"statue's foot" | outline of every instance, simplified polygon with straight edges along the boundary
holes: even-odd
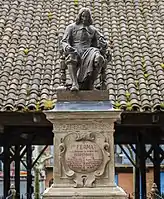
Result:
[[[66,90],[66,87],[63,85],[61,85],[56,88],[57,92],[59,90]]]
[[[75,85],[72,85],[71,89],[69,90],[74,91],[78,91],[79,90],[79,86]]]
[[[93,87],[93,90],[101,90],[96,87]]]

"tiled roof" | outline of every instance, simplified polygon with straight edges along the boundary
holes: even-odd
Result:
[[[110,99],[116,108],[124,108],[128,110],[134,109],[145,110],[149,109],[152,110],[164,108],[164,1],[160,0],[64,0],[0,0],[0,109],[3,110],[37,109],[44,106],[44,100],[55,101],[56,97],[55,90],[59,84],[60,74],[60,62],[58,48],[59,38],[63,35],[66,25],[73,22],[78,11],[83,6],[90,7],[93,15],[95,26],[102,31],[106,38],[113,46],[112,52],[113,60],[108,64],[106,72],[106,81]]]

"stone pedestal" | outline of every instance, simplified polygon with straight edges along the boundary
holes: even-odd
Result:
[[[114,140],[113,135],[114,129],[114,122],[120,117],[120,112],[112,110],[108,99],[104,100],[104,94],[98,95],[94,99],[92,90],[92,95],[88,95],[87,91],[79,95],[79,99],[75,101],[69,95],[69,102],[60,94],[55,110],[45,112],[48,120],[52,122],[54,130],[54,171],[54,182],[52,186],[46,190],[43,196],[44,199],[55,199],[59,198],[63,199],[67,198],[92,199],[126,198],[125,192],[114,183]],[[91,101],[87,101],[83,103],[85,100],[81,101],[80,99],[85,97],[88,98],[93,97]],[[92,107],[88,108],[89,104],[92,104]],[[108,104],[110,108],[108,109]]]

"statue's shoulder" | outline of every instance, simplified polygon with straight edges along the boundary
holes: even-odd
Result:
[[[96,28],[92,25],[91,24],[88,28],[88,30],[91,34],[95,34],[93,33],[97,32]]]
[[[96,29],[94,25],[90,25],[89,27],[93,30],[97,31],[96,30]]]
[[[89,27],[91,31],[92,29],[92,32],[98,32],[97,28],[93,25],[90,25]]]
[[[71,30],[77,25],[74,23],[72,23],[68,25],[67,28],[67,29]]]

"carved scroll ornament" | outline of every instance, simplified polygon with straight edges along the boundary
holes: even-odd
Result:
[[[60,158],[61,170],[63,169],[64,172],[67,177],[68,178],[72,179],[75,183],[75,187],[93,187],[94,185],[95,180],[104,174],[106,166],[110,159],[109,146],[108,142],[106,140],[105,136],[101,133],[94,133],[90,132],[86,133],[81,133],[75,132],[77,133],[71,133],[67,135],[61,140],[61,144],[59,145],[60,149]]]

